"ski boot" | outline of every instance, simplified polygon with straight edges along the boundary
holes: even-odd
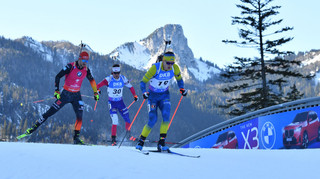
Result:
[[[136,149],[141,151],[143,147],[145,139],[147,138],[143,136],[140,136],[140,138],[138,142],[138,143],[135,148],[136,148]]]
[[[165,140],[166,134],[160,134],[160,138],[158,142],[157,147],[158,151],[164,151],[168,152],[169,151],[169,147],[165,146]]]
[[[27,129],[25,133],[25,134],[29,136],[30,135],[40,126],[40,123],[37,121],[32,127]]]
[[[16,139],[20,140],[21,139],[25,137],[30,136],[41,124],[37,121],[32,127],[27,129],[28,130],[24,131],[26,132],[16,137]]]
[[[116,140],[116,136],[111,136],[112,140],[111,139],[111,144],[112,146],[116,146],[117,145]]]
[[[75,130],[74,139],[74,144],[79,145],[86,145],[83,140],[82,141],[79,137],[80,133],[80,131]]]

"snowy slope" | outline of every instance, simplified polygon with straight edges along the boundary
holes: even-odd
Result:
[[[201,155],[201,158],[190,158],[166,154],[151,153],[147,156],[137,152],[131,147],[121,147],[91,146],[82,146],[59,144],[21,143],[16,142],[14,143],[0,142],[0,178],[11,179],[31,178],[60,179],[68,179],[72,178],[83,179],[126,179],[130,178],[135,179],[141,178],[170,179],[188,178],[193,179],[211,178],[228,179],[232,178],[243,179],[271,179],[304,178],[309,179],[314,178],[318,178],[318,162],[320,159],[320,149],[290,150],[245,150],[211,149],[173,149],[174,151],[188,154]]]
[[[24,36],[24,37],[20,39],[16,39],[16,40],[21,41],[27,47],[31,48],[31,49],[45,60],[49,62],[53,62],[54,61],[55,63],[64,65],[68,63],[70,59],[70,58],[75,59],[78,57],[79,47],[70,43],[71,42],[64,41],[52,42],[54,41],[40,42],[35,40],[30,37]]]
[[[318,54],[314,52],[311,52],[305,55],[306,57],[306,59],[301,63],[305,66],[312,64],[316,62],[320,62],[320,54]]]
[[[219,74],[221,71],[218,69],[214,67],[208,65],[204,62],[199,60],[200,59],[195,59],[195,63],[196,63],[198,68],[194,68],[193,66],[189,67],[188,69],[198,80],[202,82],[208,79],[214,75],[215,74]]]
[[[131,43],[128,43],[124,45],[119,47],[114,51],[110,54],[110,57],[114,59],[118,60],[123,63],[125,63],[137,69],[141,70],[145,70],[149,68],[155,61],[150,60],[150,53],[148,49],[139,42],[135,42]]]
[[[43,45],[39,42],[35,40],[30,37],[24,37],[24,41],[25,39],[24,45],[33,49],[33,51],[37,53],[43,57],[46,61],[53,62],[53,56],[52,51],[45,46]]]
[[[303,57],[299,57],[303,59],[302,62],[302,67],[314,67],[312,71],[310,71],[310,74],[314,75],[315,73],[315,77],[314,80],[316,85],[318,85],[320,81],[320,74],[319,67],[317,66],[320,61],[320,51],[311,51],[311,52],[304,54]]]

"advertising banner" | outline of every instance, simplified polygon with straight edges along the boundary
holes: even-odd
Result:
[[[238,125],[208,136],[183,146],[185,148],[220,148],[239,149],[237,148],[243,149],[247,149],[258,148],[259,144],[258,133],[258,118],[251,120]]]
[[[259,122],[260,140],[261,144],[259,148],[264,149],[301,148],[320,148],[320,143],[318,142],[320,135],[320,124],[318,116],[320,113],[320,108],[318,107],[309,108],[276,114],[267,116],[259,117]]]
[[[224,130],[192,142],[182,147],[185,148],[218,148],[241,149],[280,149],[287,148],[285,149],[296,148],[320,148],[320,120],[319,122],[320,107],[312,107],[310,108],[297,110],[259,117]]]

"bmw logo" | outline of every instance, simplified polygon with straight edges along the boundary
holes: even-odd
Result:
[[[276,133],[274,125],[270,122],[266,122],[263,126],[261,130],[261,141],[264,147],[264,148],[268,149],[272,149],[275,143],[276,139]]]
[[[81,77],[82,73],[80,72],[78,72],[77,75],[79,77]]]

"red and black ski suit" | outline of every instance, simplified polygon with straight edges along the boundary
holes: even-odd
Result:
[[[80,131],[82,124],[83,106],[84,104],[82,100],[80,90],[83,80],[86,76],[88,80],[89,80],[94,92],[97,92],[97,88],[96,83],[91,73],[89,68],[85,66],[81,70],[77,61],[76,62],[70,63],[66,66],[56,75],[55,80],[55,90],[59,92],[59,88],[60,78],[65,77],[65,83],[63,87],[64,89],[61,94],[60,99],[57,99],[47,112],[44,113],[38,122],[41,124],[49,117],[53,115],[63,107],[66,103],[71,103],[75,112],[76,116],[75,130]]]

